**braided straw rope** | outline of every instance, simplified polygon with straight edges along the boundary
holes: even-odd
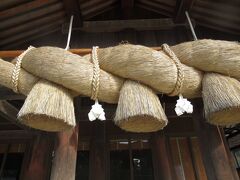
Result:
[[[27,50],[22,53],[22,54],[17,57],[17,60],[15,65],[13,69],[11,80],[12,82],[12,87],[14,88],[12,88],[15,93],[19,93],[18,86],[18,81],[21,68],[21,65],[23,57],[27,54],[26,53],[35,48],[33,46],[29,46]]]
[[[162,47],[163,50],[165,54],[167,54],[174,62],[177,68],[177,79],[174,90],[170,93],[167,95],[171,96],[175,96],[181,94],[182,84],[183,86],[184,74],[182,69],[182,65],[180,61],[173,51],[170,48],[167,44],[163,44]]]
[[[97,100],[99,89],[99,85],[100,71],[98,57],[97,52],[98,46],[94,46],[92,50],[92,56],[93,68],[93,72],[92,87],[91,99],[96,100]]]

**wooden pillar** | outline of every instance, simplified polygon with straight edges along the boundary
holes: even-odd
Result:
[[[78,139],[78,124],[75,128],[69,131],[63,132],[57,134],[57,137],[54,150],[51,174],[51,180],[75,180],[76,162],[77,157]]]
[[[193,117],[195,128],[199,141],[201,151],[206,172],[208,179],[215,180],[239,180],[239,179],[235,166],[233,162],[232,156],[229,149],[226,145],[225,138],[221,128],[211,125],[205,121],[203,114],[203,107],[202,102],[196,102],[198,101],[194,102],[194,112]]]
[[[153,158],[154,172],[154,179],[157,180],[172,180],[176,179],[175,176],[174,169],[172,163],[171,155],[170,152],[169,143],[167,138],[164,134],[163,132],[157,132],[155,133],[154,133],[151,139],[152,154]]]
[[[94,126],[90,144],[90,163],[89,180],[107,180],[109,179],[108,172],[108,165],[109,161],[108,146],[106,138],[106,132],[105,130],[106,126],[106,122],[94,121],[93,123],[93,127]]]
[[[41,132],[28,143],[25,151],[24,156],[20,178],[22,180],[44,180],[49,179],[51,166],[52,157],[53,143],[53,136],[50,134],[43,132]]]
[[[78,142],[79,126],[77,123],[76,127],[68,131],[61,132],[56,134],[56,140],[54,150],[51,174],[51,180],[75,180],[77,154],[78,148]],[[74,101],[75,109],[76,120],[79,121],[80,117],[80,97],[76,97]]]

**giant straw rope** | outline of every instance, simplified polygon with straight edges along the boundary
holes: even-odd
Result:
[[[100,100],[110,103],[117,103],[120,90],[125,78],[135,80],[147,85],[159,93],[169,94],[173,93],[178,94],[180,90],[184,97],[192,98],[201,96],[201,84],[203,72],[214,72],[223,74],[240,80],[240,45],[235,42],[212,40],[198,40],[198,41],[182,43],[171,47],[176,56],[163,46],[164,51],[156,51],[150,48],[138,45],[130,45],[130,44],[100,49],[98,50],[98,54],[100,69],[100,75],[99,79],[100,83],[98,95]],[[63,49],[54,47],[41,47],[33,49],[25,54],[22,61],[22,67],[19,75],[18,90],[21,93],[27,95],[35,83],[41,78],[48,80],[61,85],[71,90],[73,95],[82,95],[91,96],[93,67],[90,56],[88,55],[82,57],[71,53]],[[0,84],[12,89],[12,73],[14,69],[14,65],[6,61],[0,60]],[[154,53],[158,53],[157,57],[152,56]],[[175,60],[177,56],[181,63]],[[179,91],[176,87],[180,87]]]

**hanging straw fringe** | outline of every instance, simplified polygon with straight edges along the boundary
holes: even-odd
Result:
[[[92,50],[92,55],[93,71],[92,88],[91,99],[95,100],[95,104],[92,107],[92,108],[88,114],[89,120],[92,121],[97,120],[95,119],[103,120],[101,121],[106,120],[104,110],[100,104],[98,102],[98,97],[99,87],[100,71],[98,58],[97,53],[98,46],[94,46]]]
[[[33,46],[29,46],[27,50],[22,53],[22,54],[17,57],[16,65],[14,66],[12,74],[12,80],[11,78],[13,89],[13,90],[15,93],[19,93],[18,86],[19,72],[20,74],[22,60],[25,55],[31,50],[35,48]]]

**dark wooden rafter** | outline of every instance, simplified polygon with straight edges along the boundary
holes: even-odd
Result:
[[[185,11],[190,11],[191,8],[195,0],[178,0],[178,2],[176,6],[176,11],[175,20],[174,18],[175,23],[182,23],[186,21],[186,18]]]
[[[11,18],[13,16],[21,14],[26,12],[27,11],[33,11],[31,10],[36,9],[46,5],[49,4],[57,2],[57,0],[36,0],[34,1],[33,1],[26,3],[20,5],[0,12],[0,19],[4,19]]]
[[[25,99],[25,96],[20,94],[14,93],[12,90],[2,86],[0,86],[0,100],[14,100]]]
[[[131,18],[133,14],[134,0],[121,0],[121,5],[122,17],[123,19],[127,19]]]
[[[147,1],[140,1],[135,5],[137,6],[144,9],[155,12],[162,15],[169,17],[173,17],[172,16],[174,10],[175,9],[169,6],[167,6],[158,2],[154,2],[146,0]]]
[[[10,122],[23,129],[29,129],[28,127],[21,124],[17,122],[17,119],[18,109],[17,109],[12,105],[6,101],[0,101],[0,116],[2,116],[6,119],[10,121]]]
[[[70,15],[74,15],[73,26],[74,27],[81,27],[82,25],[83,20],[82,15],[79,4],[78,0],[63,0],[64,7],[69,18],[70,17],[72,16]]]

